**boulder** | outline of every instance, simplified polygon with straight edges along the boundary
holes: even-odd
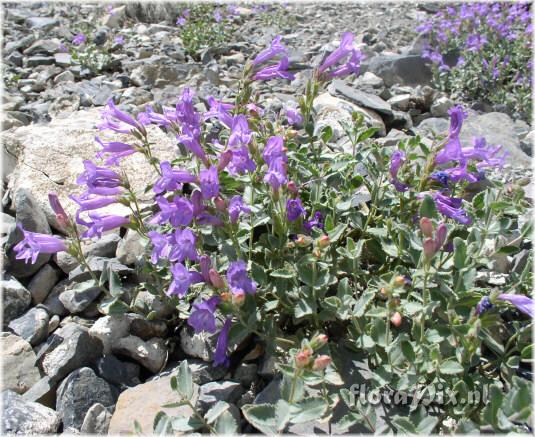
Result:
[[[80,432],[84,434],[98,434],[103,435],[107,434],[112,415],[106,407],[100,403],[97,403],[90,407],[85,416],[81,427]]]
[[[45,264],[35,275],[28,284],[28,289],[31,294],[33,304],[38,304],[44,301],[60,278],[60,271],[49,264]]]
[[[22,338],[27,341],[33,346],[40,344],[48,337],[48,330],[49,314],[45,309],[39,308],[32,308],[19,318],[12,320],[9,324],[9,329]]]
[[[145,341],[136,336],[130,335],[130,336],[119,339],[116,344],[112,346],[112,350],[115,354],[125,356],[134,360],[155,374],[164,367],[166,362],[168,353],[164,341],[160,338],[156,338]]]
[[[373,110],[378,113],[386,115],[392,115],[392,106],[376,95],[362,91],[348,85],[344,82],[340,80],[334,80],[328,88],[330,93],[336,95],[340,96],[359,106]]]
[[[100,317],[89,330],[89,335],[100,340],[103,346],[104,355],[110,353],[114,345],[117,345],[119,340],[129,335],[130,322],[131,320],[125,315],[107,315],[109,316]]]
[[[73,215],[78,208],[77,204],[67,197],[72,194],[79,195],[85,190],[83,186],[76,184],[76,179],[84,170],[83,161],[87,159],[93,160],[96,154],[101,148],[94,140],[96,134],[104,140],[111,140],[128,142],[133,140],[130,136],[98,131],[95,126],[100,122],[100,108],[94,108],[84,111],[77,111],[64,118],[53,118],[49,124],[25,126],[3,133],[4,140],[18,156],[18,164],[10,178],[9,185],[16,193],[21,187],[31,191],[37,202],[43,209],[48,220],[54,227],[58,227],[55,216],[48,203],[48,192],[56,191],[67,213]],[[141,193],[146,185],[154,181],[157,175],[141,154],[137,153],[122,160],[121,166],[127,173],[134,190]],[[154,144],[152,151],[155,156],[163,160],[170,160],[176,157],[176,142],[155,126],[148,126],[149,137]],[[111,205],[101,211],[128,214],[129,210],[125,206]],[[151,197],[153,193],[148,193],[146,197]]]
[[[229,381],[217,381],[205,384],[200,387],[198,403],[199,407],[203,412],[207,411],[219,401],[224,401],[231,404],[236,402],[244,391],[240,383]]]
[[[65,308],[72,314],[79,313],[86,309],[103,291],[102,288],[95,284],[94,280],[90,280],[83,282],[72,282],[66,286],[64,290],[59,295],[59,299]]]
[[[108,354],[97,361],[96,366],[96,373],[102,378],[121,389],[134,386],[140,383],[139,377],[140,371],[140,366],[134,363],[122,361],[115,357],[114,355]]]
[[[57,432],[60,424],[60,417],[54,410],[37,403],[24,400],[22,396],[10,390],[6,390],[2,392],[2,401],[3,409],[1,431],[3,435],[10,434],[52,434]]]
[[[379,55],[372,58],[368,61],[363,63],[362,70],[364,72],[369,71],[382,78],[386,86],[389,87],[395,84],[406,85],[417,85],[430,84],[432,79],[432,73],[427,62],[421,56],[417,55],[390,54],[388,55]]]
[[[6,275],[0,282],[1,287],[3,291],[3,318],[4,324],[7,324],[21,315],[27,309],[31,302],[31,294],[23,285],[12,276]]]
[[[145,252],[145,248],[148,241],[140,236],[138,232],[128,229],[123,239],[121,239],[117,246],[116,256],[119,262],[125,265],[133,265]]]
[[[18,394],[22,394],[28,391],[40,378],[40,374],[36,364],[36,356],[31,346],[28,342],[16,335],[5,332],[0,334],[1,355],[3,364],[2,385],[3,389],[12,390]]]

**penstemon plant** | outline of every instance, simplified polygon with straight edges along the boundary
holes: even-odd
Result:
[[[372,138],[376,130],[366,128],[357,113],[345,127],[348,144],[341,147],[331,144],[332,128],[316,129],[315,99],[332,78],[358,74],[362,54],[354,47],[352,33],[343,33],[340,44],[313,72],[297,108],[289,107],[275,117],[265,113],[260,102],[254,99],[256,82],[274,79],[292,79],[286,50],[279,37],[247,64],[233,102],[207,98],[208,111],[196,111],[194,91],[185,88],[176,106],[159,112],[150,107],[134,117],[120,111],[110,99],[98,129],[129,135],[130,142],[97,140],[102,147],[97,157],[105,163],[85,162],[85,171],[77,181],[88,190],[74,199],[80,207],[74,219],[69,218],[54,195],[50,202],[68,236],[67,240],[24,231],[25,238],[16,248],[19,258],[34,261],[40,252],[69,251],[93,276],[85,286],[101,286],[108,295],[99,308],[106,315],[138,310],[110,267],[98,278],[91,270],[80,247],[82,238],[99,238],[103,232],[124,226],[138,232],[149,250],[137,266],[145,281],[137,286],[170,301],[177,309],[177,317],[197,332],[218,333],[213,365],[229,367],[234,364],[232,351],[255,336],[263,345],[267,354],[279,357],[280,397],[275,403],[243,405],[242,414],[255,428],[267,433],[285,432],[292,425],[317,420],[336,424],[342,430],[361,423],[368,431],[424,432],[527,431],[531,413],[531,383],[517,376],[531,361],[531,329],[535,306],[527,295],[532,277],[528,262],[523,272],[512,274],[502,288],[491,287],[478,273],[491,272],[494,255],[515,253],[532,226],[520,222],[528,207],[521,187],[513,181],[497,182],[486,177],[503,165],[506,154],[477,137],[472,145],[461,144],[459,135],[465,115],[462,107],[452,107],[449,136],[432,145],[416,137],[400,142],[395,150],[379,146]],[[432,400],[392,419],[390,429],[379,428],[373,406],[362,400],[353,403],[342,373],[345,358],[340,348],[361,353],[371,371],[372,389],[402,393],[421,385],[430,398],[444,387],[464,397],[487,386],[492,396],[476,406],[472,401],[438,404]],[[236,432],[236,425],[223,402],[204,415],[191,403],[191,376],[185,360],[171,382],[179,396],[179,404],[193,408],[192,418],[171,418],[162,412],[155,422],[156,431]],[[154,182],[144,190],[154,194],[152,205],[143,209],[119,164],[127,155],[142,153],[154,171]],[[161,163],[152,153],[148,125],[155,125],[175,135],[179,144],[177,158]],[[96,210],[118,202],[131,208],[130,216],[104,215]],[[343,401],[347,414],[334,420],[333,410]],[[498,244],[504,236],[510,243]]]

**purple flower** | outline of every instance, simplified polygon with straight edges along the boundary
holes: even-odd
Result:
[[[294,74],[287,71],[289,64],[288,57],[284,56],[277,64],[266,67],[258,71],[253,77],[254,80],[270,80],[276,78],[281,78],[291,80],[295,78]]]
[[[181,17],[178,18],[176,22],[176,25],[181,26],[183,26],[186,22],[186,18],[185,18],[181,16]]]
[[[175,115],[174,110],[168,108],[164,108],[164,115],[158,113],[153,110],[152,106],[148,105],[147,104],[145,112],[138,113],[138,119],[143,122],[141,124],[147,125],[151,123],[156,124],[163,127],[169,127],[171,124],[170,117],[174,122]]]
[[[193,327],[196,333],[199,333],[205,331],[209,333],[215,333],[216,329],[216,324],[215,311],[217,306],[221,300],[219,296],[214,296],[200,303],[193,304],[193,310],[188,319],[188,324]]]
[[[101,151],[97,152],[96,157],[99,158],[103,158],[104,154],[112,154],[105,162],[106,165],[118,165],[120,158],[130,155],[136,152],[136,149],[132,145],[121,142],[112,141],[108,142],[103,142],[99,137],[95,137],[95,139],[102,147]]]
[[[463,156],[467,159],[482,161],[476,164],[477,170],[488,167],[503,167],[505,160],[508,155],[508,152],[504,152],[500,155],[498,154],[502,151],[502,146],[491,147],[486,143],[486,139],[482,137],[477,137],[473,139],[473,147],[462,149]]]
[[[244,114],[240,114],[234,117],[233,117],[231,129],[231,133],[229,137],[228,144],[231,147],[237,147],[241,145],[247,145],[251,141],[252,135],[248,125],[247,119]]]
[[[448,112],[450,115],[450,124],[448,141],[443,149],[435,156],[435,163],[440,164],[455,160],[462,160],[463,158],[462,148],[460,142],[459,136],[462,126],[463,121],[467,115],[461,106],[453,106]]]
[[[287,107],[286,110],[286,116],[290,125],[299,125],[303,122],[303,118],[299,112],[298,109],[291,107]]]
[[[69,222],[69,218],[63,207],[60,202],[58,197],[56,193],[49,193],[48,196],[50,205],[56,216],[57,221],[62,227],[66,227]]]
[[[182,134],[177,136],[178,141],[181,143],[204,163],[207,164],[208,162],[206,155],[199,142],[198,137],[194,136],[192,132],[190,131],[188,127],[184,126],[182,128]]]
[[[206,255],[202,255],[199,260],[199,265],[201,270],[201,274],[205,282],[210,284],[211,282],[209,272],[212,264],[211,261],[210,257]]]
[[[224,103],[221,101],[216,100],[213,96],[208,96],[207,101],[210,107],[209,111],[205,112],[203,116],[204,120],[207,120],[211,118],[217,118],[218,120],[229,128],[232,126],[233,121],[233,117],[229,111],[233,109],[235,105],[228,103]]]
[[[142,124],[127,114],[119,110],[114,104],[113,99],[109,99],[107,105],[104,110],[101,111],[101,118],[104,120],[97,126],[99,130],[103,130],[108,129],[118,133],[131,134],[133,130],[137,130],[143,134],[146,133]]]
[[[148,235],[152,242],[153,248],[151,256],[151,260],[152,264],[157,264],[160,259],[166,259],[168,258],[172,248],[172,243],[174,239],[172,235],[163,235],[155,231],[149,231]]]
[[[358,74],[360,70],[360,64],[363,57],[362,53],[359,50],[353,49],[350,57],[348,61],[344,64],[328,73],[327,78],[343,77],[350,74]]]
[[[191,222],[193,218],[193,212],[194,212],[192,203],[187,199],[179,196],[175,196],[172,202],[168,202],[163,196],[159,196],[156,201],[161,211],[155,215],[150,221],[151,224],[162,224],[169,222],[173,227],[184,226],[188,226]]]
[[[514,305],[518,310],[529,316],[534,319],[535,315],[535,301],[530,298],[526,296],[513,294],[500,294],[497,298],[498,300],[507,301]]]
[[[99,167],[89,160],[83,160],[85,170],[77,179],[77,184],[82,185],[87,185],[89,194],[108,195],[116,195],[122,193],[122,179],[118,173],[110,169],[103,167]]]
[[[234,294],[254,294],[256,291],[257,285],[252,279],[248,277],[247,272],[247,266],[245,262],[240,260],[230,263],[229,267],[227,271],[227,279],[229,286],[230,291]]]
[[[169,288],[166,293],[168,296],[177,295],[182,298],[187,292],[192,281],[191,275],[185,266],[179,263],[176,263],[170,268],[173,278]]]
[[[431,195],[434,199],[436,208],[439,212],[445,216],[453,219],[462,224],[466,225],[471,224],[472,221],[465,211],[461,207],[462,203],[462,199],[458,198],[452,198],[445,196],[440,193],[436,192]]]
[[[117,45],[124,45],[125,40],[123,35],[117,35],[114,39],[114,43]]]
[[[18,243],[13,249],[16,253],[16,259],[24,259],[27,264],[30,259],[32,264],[35,264],[40,253],[44,253],[51,254],[68,250],[64,240],[58,238],[51,235],[36,233],[24,230],[19,222],[17,226],[24,236],[23,240]]]
[[[480,315],[489,310],[493,307],[493,305],[490,301],[490,299],[488,296],[484,296],[477,305],[476,308],[476,315]]]
[[[448,187],[449,177],[448,173],[444,171],[436,171],[430,175],[430,178],[437,181],[443,185],[444,187]]]
[[[259,65],[268,61],[280,54],[287,55],[287,49],[280,43],[281,39],[281,36],[276,36],[271,43],[271,46],[258,54],[252,62],[253,66]]]
[[[107,197],[93,196],[86,194],[77,197],[73,195],[68,196],[79,205],[78,213],[97,209],[116,203],[119,200],[115,197]]]
[[[399,169],[400,169],[401,165],[405,162],[406,156],[404,152],[400,150],[397,150],[392,153],[389,172],[392,178],[391,182],[395,188],[399,192],[404,192],[409,188],[407,184],[402,183],[397,177]]]
[[[77,217],[77,221],[78,223],[88,227],[88,230],[81,236],[85,238],[101,237],[103,232],[117,228],[126,225],[130,222],[130,218],[116,215],[105,215],[91,211],[88,215],[92,221],[86,222]]]
[[[321,212],[317,211],[311,219],[304,222],[304,229],[309,233],[310,233],[312,229],[316,227],[316,228],[323,229],[325,225],[320,221],[322,220],[322,216]]]
[[[283,185],[287,183],[287,176],[286,167],[284,162],[282,158],[278,158],[270,162],[268,170],[264,177],[264,181],[270,185],[275,192]]]
[[[76,35],[72,41],[72,44],[77,46],[82,44],[86,42],[87,38],[84,33],[80,33]]]
[[[192,261],[198,261],[198,256],[195,244],[196,242],[196,237],[190,229],[177,229],[174,234],[174,238],[176,245],[174,245],[169,255],[169,259],[173,261],[183,262],[186,258]]]
[[[160,167],[162,175],[156,182],[154,185],[153,190],[157,195],[167,191],[173,191],[181,189],[183,183],[195,182],[197,178],[186,170],[172,168],[170,163],[166,161],[160,163]]]
[[[254,161],[250,158],[249,152],[246,146],[242,146],[241,148],[235,149],[228,149],[232,152],[230,163],[229,161],[228,170],[231,175],[242,174],[246,172],[252,172],[256,169],[256,165]]]
[[[322,64],[318,69],[319,73],[323,73],[325,71],[330,67],[336,64],[344,58],[352,51],[353,45],[354,36],[351,32],[346,32],[342,34],[342,35],[339,47],[335,50],[326,58]]]
[[[219,9],[216,9],[213,14],[215,21],[218,23],[222,21],[222,15]]]
[[[279,136],[271,136],[267,141],[263,151],[262,156],[265,162],[269,165],[273,162],[277,160],[281,160],[287,163],[287,158],[283,150],[284,146],[284,142],[283,137]]]
[[[231,223],[237,223],[238,220],[241,213],[249,214],[251,212],[250,208],[244,205],[242,197],[237,194],[230,199],[228,208],[230,220]]]
[[[228,341],[229,333],[231,326],[231,319],[227,318],[221,330],[217,341],[216,348],[214,356],[214,366],[219,366],[221,365],[227,367],[229,366],[229,359],[227,355]]]
[[[202,195],[204,199],[210,199],[216,197],[219,193],[219,183],[217,167],[213,166],[206,170],[201,170],[199,180],[200,178],[200,186]]]
[[[306,216],[306,212],[302,204],[301,200],[297,198],[298,199],[288,199],[286,205],[287,215],[289,222],[295,222],[300,218]]]

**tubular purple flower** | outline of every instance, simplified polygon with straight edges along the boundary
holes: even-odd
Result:
[[[13,249],[16,253],[16,259],[24,259],[26,264],[30,259],[32,264],[35,264],[40,253],[44,253],[51,254],[68,250],[64,240],[58,238],[51,235],[36,233],[24,230],[19,222],[17,226],[24,236],[23,240],[16,244]]]
[[[287,177],[286,166],[281,157],[270,162],[268,170],[264,177],[264,181],[270,185],[274,191],[277,191],[280,187],[288,182]]]
[[[444,223],[440,223],[437,228],[436,232],[436,236],[435,240],[436,248],[437,251],[442,247],[446,240],[447,236],[447,227]]]
[[[237,195],[231,198],[229,202],[228,210],[230,219],[230,222],[234,224],[238,222],[239,217],[241,213],[248,214],[251,212],[251,209],[244,204],[241,196]]]
[[[287,55],[287,49],[280,43],[281,39],[281,35],[277,35],[273,40],[270,47],[264,50],[258,54],[252,62],[253,65],[256,66],[266,62],[278,55],[281,54]]]
[[[343,77],[350,74],[358,74],[360,71],[360,67],[361,61],[363,57],[362,53],[358,50],[354,49],[348,62],[328,73],[327,76],[328,78]]]
[[[202,255],[199,259],[199,267],[200,265],[201,275],[202,275],[205,282],[209,284],[211,283],[209,272],[211,268],[212,263],[210,257],[207,255]]]
[[[89,217],[93,221],[81,223],[90,228],[86,232],[82,234],[82,237],[87,238],[91,238],[96,237],[101,238],[103,232],[117,228],[126,225],[130,223],[130,218],[121,216],[113,215],[104,215],[99,213],[93,212],[89,212]]]
[[[249,128],[246,116],[242,114],[240,114],[233,117],[232,122],[231,129],[231,133],[229,137],[228,144],[231,147],[235,147],[247,145],[250,141],[252,137],[251,132]]]
[[[78,212],[88,211],[98,209],[112,204],[117,203],[118,199],[115,197],[109,197],[93,196],[86,194],[77,197],[73,195],[70,195],[69,198],[74,201],[80,206]]]
[[[231,326],[231,319],[227,318],[221,330],[217,341],[216,348],[214,356],[214,366],[221,366],[228,367],[230,363],[227,355],[228,341],[229,333]]]
[[[198,179],[188,171],[180,169],[173,169],[170,163],[166,161],[160,163],[160,167],[162,175],[156,182],[154,185],[153,190],[156,194],[160,194],[164,192],[177,190],[181,189],[183,183],[189,183],[194,182]]]
[[[439,212],[445,216],[453,219],[462,224],[468,225],[472,223],[472,221],[465,211],[461,207],[462,203],[462,199],[458,198],[452,198],[445,196],[440,193],[436,192],[431,195],[434,199],[436,207]]]
[[[257,285],[255,281],[248,277],[247,270],[247,266],[245,262],[241,260],[237,260],[239,261],[231,262],[227,271],[227,279],[229,286],[230,291],[234,294],[238,294],[242,293],[253,294],[256,292]]]
[[[59,225],[65,228],[67,227],[69,222],[69,218],[63,207],[60,202],[58,197],[56,193],[49,193],[48,196],[50,205],[56,216],[56,219]]]
[[[205,208],[202,202],[202,195],[200,191],[198,190],[194,190],[190,197],[191,202],[193,207],[193,217],[197,217],[204,212]]]
[[[131,145],[125,143],[112,141],[108,142],[103,142],[99,137],[95,137],[95,139],[102,147],[101,151],[97,152],[96,157],[99,158],[103,158],[105,154],[111,154],[111,156],[105,161],[106,165],[118,165],[120,158],[130,155],[136,152],[136,149]]]
[[[137,121],[129,115],[119,110],[114,104],[113,99],[109,99],[106,107],[101,113],[101,115],[103,122],[96,126],[101,130],[108,129],[118,133],[130,134],[133,130],[137,130],[145,136],[146,132],[142,124]]]
[[[317,211],[316,211],[314,215],[311,219],[304,222],[304,228],[309,234],[314,227],[321,229],[325,228],[324,227],[324,225],[321,220],[322,220],[322,216],[321,212]]]
[[[153,110],[152,106],[147,105],[145,111],[138,114],[138,119],[142,119],[145,120],[144,124],[152,123],[164,127],[168,127],[171,125],[171,121],[165,114],[165,112],[170,112],[174,110],[168,108],[164,109],[164,114],[164,115],[158,113]]]
[[[229,111],[233,109],[235,105],[228,103],[224,103],[221,101],[216,100],[213,96],[208,96],[207,101],[210,107],[209,111],[205,112],[203,116],[204,120],[207,120],[211,118],[217,118],[218,120],[229,128],[232,126],[233,117]]]
[[[87,185],[89,194],[106,195],[116,195],[122,193],[122,179],[118,173],[110,169],[103,167],[99,167],[89,160],[85,160],[84,163],[85,171],[76,180],[77,184],[82,185]]]
[[[151,256],[151,260],[152,264],[157,264],[160,259],[166,259],[168,258],[172,248],[172,241],[174,240],[173,236],[167,235],[163,235],[155,231],[149,231],[148,235],[152,242],[153,248]]]
[[[290,222],[294,222],[303,217],[306,216],[306,212],[302,204],[301,200],[297,198],[298,199],[288,199],[286,205],[287,217]]]
[[[335,50],[326,58],[322,64],[318,69],[319,73],[323,73],[325,71],[330,67],[336,64],[348,55],[353,47],[354,36],[351,32],[346,32],[342,34],[342,35],[339,47]]]
[[[461,106],[456,106],[447,111],[450,115],[450,124],[448,141],[443,149],[439,151],[435,158],[435,164],[441,164],[455,160],[463,161],[464,157],[459,137],[463,121],[467,115]]]
[[[278,160],[282,160],[283,162],[287,162],[287,157],[284,151],[284,141],[283,137],[279,136],[273,136],[268,139],[266,143],[263,151],[262,156],[265,162],[269,165],[274,161]]]
[[[270,66],[264,68],[258,71],[253,77],[254,80],[270,80],[276,78],[281,78],[289,80],[293,80],[296,76],[292,73],[287,71],[289,66],[289,62],[288,57],[284,56],[277,64]]]
[[[204,199],[210,199],[218,196],[219,192],[219,181],[217,167],[211,166],[209,169],[200,171],[200,177],[199,175],[200,183],[201,193]]]
[[[182,226],[188,226],[191,222],[193,218],[193,205],[188,199],[178,196],[174,197],[172,202],[168,202],[163,196],[158,196],[156,201],[161,211],[155,215],[149,222],[152,224],[163,224],[169,221],[170,224],[175,227]]]
[[[256,164],[250,157],[249,152],[246,146],[241,147],[236,149],[231,149],[231,160],[228,166],[228,170],[231,175],[243,174],[247,172],[252,172],[257,168]]]
[[[398,192],[402,192],[406,191],[409,187],[405,184],[398,180],[397,176],[400,168],[405,161],[406,157],[405,153],[400,150],[395,150],[391,156],[390,167],[389,171],[392,178],[391,181],[395,188]]]
[[[506,301],[512,304],[520,311],[532,318],[535,318],[535,301],[528,297],[523,295],[509,294],[501,294],[496,298],[499,300]]]
[[[73,38],[72,43],[72,44],[77,46],[82,44],[86,42],[87,38],[85,34],[81,33],[79,33]]]
[[[185,266],[179,263],[176,263],[170,268],[173,278],[169,288],[166,293],[169,296],[176,295],[182,298],[186,294],[192,281],[191,275]]]
[[[287,107],[285,111],[288,122],[291,125],[299,125],[303,122],[303,118],[299,112],[299,110],[295,108],[291,107]]]
[[[181,143],[197,157],[206,165],[208,164],[208,160],[205,153],[200,144],[197,137],[193,135],[189,131],[187,127],[182,127],[182,134],[177,136],[178,141]]]
[[[215,311],[217,306],[221,300],[219,296],[214,296],[200,303],[193,304],[193,309],[188,319],[188,324],[193,327],[196,333],[199,333],[204,331],[210,333],[215,333],[216,329],[216,324]]]
[[[196,244],[196,237],[190,229],[177,229],[174,234],[174,240],[176,244],[173,247],[168,258],[172,261],[182,262],[187,259],[193,261],[197,261],[199,257],[198,256],[195,244]]]

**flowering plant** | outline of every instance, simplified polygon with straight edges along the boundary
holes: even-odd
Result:
[[[258,81],[294,79],[280,36],[247,63],[234,101],[220,101],[208,96],[205,111],[199,111],[194,91],[185,87],[175,107],[165,107],[159,112],[148,106],[134,118],[109,101],[98,129],[128,135],[128,142],[97,140],[102,147],[97,157],[103,165],[88,160],[78,181],[87,191],[73,200],[80,206],[74,219],[66,214],[56,196],[51,195],[51,204],[68,240],[26,232],[17,249],[18,257],[34,261],[39,252],[70,251],[93,276],[86,287],[101,286],[107,293],[99,308],[105,315],[140,310],[110,265],[98,278],[84,258],[80,239],[101,237],[103,233],[124,226],[138,233],[148,249],[137,263],[140,290],[146,290],[168,300],[179,313],[169,322],[182,324],[182,329],[216,335],[213,365],[229,367],[238,365],[240,353],[256,341],[264,355],[279,357],[280,395],[276,402],[244,405],[241,412],[255,428],[271,434],[311,420],[328,420],[343,430],[362,424],[367,432],[385,431],[419,432],[476,430],[523,431],[531,414],[528,383],[518,377],[530,356],[534,302],[526,296],[532,276],[529,265],[511,274],[499,290],[484,280],[496,256],[514,253],[531,228],[519,218],[527,208],[520,185],[487,180],[483,172],[503,165],[505,153],[477,137],[472,145],[459,142],[464,114],[462,107],[452,108],[449,136],[434,146],[416,137],[399,143],[394,151],[377,144],[357,113],[345,127],[347,143],[333,144],[331,127],[316,129],[315,100],[330,79],[358,73],[361,57],[350,33],[343,33],[339,46],[315,67],[297,108],[285,108],[278,114],[268,113],[253,96]],[[368,405],[350,402],[347,389],[339,386],[353,383],[344,370],[352,361],[363,361],[372,371],[369,380],[375,389],[387,388],[400,392],[421,383],[431,395],[444,386],[464,395],[489,383],[494,397],[481,406],[468,403],[440,405],[440,416],[432,415],[437,403],[423,404],[380,425]],[[237,430],[226,404],[217,405],[210,412],[173,420],[161,413],[155,423],[157,431]],[[127,155],[142,153],[154,171],[154,182],[144,190],[152,193],[153,202],[144,208],[119,165]],[[175,160],[159,162],[152,154],[148,125],[155,125],[175,136],[178,146]],[[185,361],[173,383],[180,397],[179,404],[191,405],[191,376]],[[130,207],[130,215],[102,214],[96,210],[117,203]],[[346,403],[343,416],[334,417]],[[499,246],[500,238],[512,238]]]
[[[433,62],[436,81],[447,91],[455,93],[462,97],[485,101],[492,104],[504,105],[507,109],[517,112],[527,120],[531,119],[532,36],[531,3],[525,2],[509,2],[487,3],[465,3],[459,6],[451,5],[438,12],[428,21],[418,28],[428,39],[428,44],[423,54]]]

